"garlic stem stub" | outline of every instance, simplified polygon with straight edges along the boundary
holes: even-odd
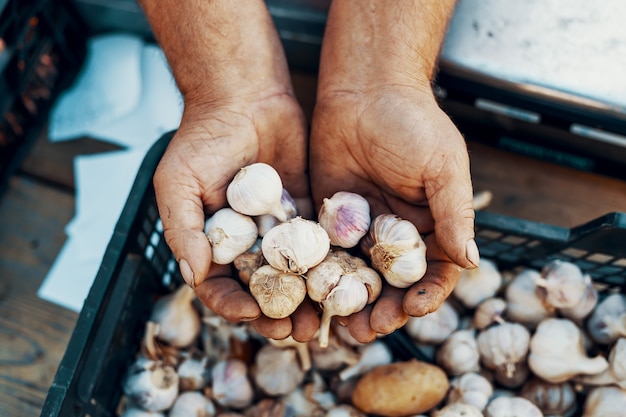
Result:
[[[376,217],[372,223],[369,234],[372,245],[368,250],[373,267],[380,272],[389,284],[398,288],[406,288],[423,278],[426,271],[426,246],[417,228],[409,221],[392,214],[383,214]]]
[[[240,213],[251,216],[257,216],[267,214],[272,215],[282,222],[287,220],[287,215],[282,205],[283,187],[282,181],[277,171],[270,165],[263,163],[254,163],[240,169],[228,186],[226,193],[227,201],[231,208]]]
[[[369,204],[365,198],[355,193],[344,191],[339,191],[329,198],[324,199],[318,215],[318,222],[328,233],[332,245],[344,248],[351,248],[357,246],[361,238],[366,235],[369,230],[371,221]]]

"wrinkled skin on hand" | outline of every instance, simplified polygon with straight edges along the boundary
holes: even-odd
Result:
[[[273,320],[263,316],[256,302],[233,276],[232,267],[212,264],[211,247],[203,230],[206,217],[226,205],[226,187],[241,167],[257,162],[265,162],[275,167],[281,176],[284,186],[294,198],[309,197],[308,180],[306,174],[306,142],[305,119],[293,95],[286,93],[267,96],[234,98],[226,103],[187,103],[181,124],[155,171],[154,182],[157,201],[166,240],[179,263],[184,280],[194,288],[199,299],[218,314],[231,321],[250,321],[263,335],[280,339],[292,334],[298,339],[310,339],[313,331],[309,328],[319,324],[312,307],[303,306],[298,314],[305,314],[301,325],[293,325],[291,319]]]
[[[370,202],[372,218],[381,213],[394,213],[413,222],[424,237],[427,248],[427,271],[424,278],[405,291],[387,286],[375,304],[346,319],[353,336],[363,342],[371,341],[377,333],[387,334],[404,325],[410,316],[421,316],[436,310],[451,293],[459,277],[461,268],[471,268],[475,266],[467,257],[477,262],[477,254],[465,248],[474,236],[474,217],[469,160],[464,140],[448,116],[439,108],[429,87],[421,89],[413,87],[391,85],[361,92],[340,91],[318,99],[314,115],[310,143],[311,188],[316,207],[320,206],[322,199],[342,190],[359,193]]]

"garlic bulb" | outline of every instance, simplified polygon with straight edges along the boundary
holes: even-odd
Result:
[[[601,373],[609,367],[607,360],[601,356],[593,358],[588,358],[583,345],[583,337],[580,328],[570,320],[561,318],[548,318],[540,322],[530,340],[530,352],[528,356],[528,365],[534,374],[551,383],[558,383],[566,381],[579,374],[591,375]]]
[[[301,274],[306,273],[308,269],[320,263],[326,256],[330,249],[330,240],[325,230],[317,223],[300,217],[296,217],[277,226],[268,231],[262,241],[262,248],[263,254],[269,264],[280,271]]]
[[[278,348],[293,348],[296,352],[299,359],[300,366],[304,372],[310,370],[312,366],[311,357],[307,342],[300,342],[296,340],[290,335],[287,338],[279,340],[269,338],[267,339],[269,343]]]
[[[472,319],[473,326],[478,330],[482,330],[495,323],[500,323],[501,325],[504,321],[503,317],[506,309],[507,304],[505,300],[496,297],[492,297],[485,300],[478,305],[475,310]]]
[[[199,417],[212,417],[216,415],[216,408],[212,401],[199,392],[190,391],[183,393],[177,398],[168,413],[168,417],[186,417],[190,416]]]
[[[516,323],[506,322],[486,329],[480,332],[477,339],[481,360],[486,368],[495,370],[499,368],[509,379],[515,374],[517,365],[525,360],[528,352],[530,333],[524,326]]]
[[[405,288],[420,280],[425,274],[427,265],[425,256],[426,252],[426,247],[417,228],[409,221],[392,214],[384,214],[376,217],[372,223],[369,234],[371,245],[366,251],[370,256],[373,268],[380,272],[388,283],[394,287]]]
[[[579,325],[592,313],[596,306],[599,299],[598,291],[589,275],[585,275],[585,291],[580,301],[571,307],[559,308],[558,311],[560,315],[573,321]]]
[[[446,340],[450,334],[458,328],[459,324],[459,315],[447,299],[437,310],[422,317],[416,317],[410,316],[404,327],[407,333],[412,339],[418,343],[431,344],[439,344]]]
[[[485,417],[544,417],[544,415],[538,407],[526,398],[515,396],[513,397],[499,397],[491,401],[485,410]]]
[[[190,287],[186,285],[180,285],[175,291],[162,297],[156,301],[151,312],[150,321],[156,323],[158,326],[157,338],[167,343],[172,346],[182,348],[191,345],[199,335],[201,326],[199,313],[193,303],[196,298],[194,290]]]
[[[462,271],[457,284],[453,291],[453,295],[467,308],[473,308],[486,299],[495,295],[502,285],[502,276],[495,262],[485,258],[481,258],[479,267],[471,270],[465,269]]]
[[[341,343],[334,334],[330,334],[329,341],[327,347],[321,347],[317,341],[309,341],[308,344],[313,364],[315,369],[323,371],[335,371],[348,365],[349,366],[355,365],[359,360],[359,356],[356,351],[348,347]]]
[[[609,367],[603,372],[598,374],[585,376],[576,379],[576,381],[587,385],[616,385],[622,389],[626,389],[626,338],[619,338],[615,344],[611,348],[608,359]]]
[[[483,417],[482,411],[475,406],[471,404],[464,403],[458,402],[450,403],[438,410],[433,411],[431,415],[433,417]]]
[[[280,348],[276,347],[271,344],[265,344],[260,348],[255,357],[255,362],[252,371],[252,376],[257,386],[267,394],[272,396],[288,394],[301,384],[304,379],[305,374],[300,365],[295,349],[289,348]]]
[[[587,323],[587,327],[590,337],[596,342],[600,344],[609,344],[615,341],[619,337],[626,336],[626,295],[619,293],[612,293],[599,303],[591,314]]]
[[[626,390],[611,386],[607,386],[603,387],[598,387],[591,390],[585,399],[583,415],[585,417],[623,417],[626,409]]]
[[[358,349],[360,356],[358,363],[355,364],[343,369],[339,374],[340,379],[345,380],[359,376],[378,366],[390,363],[393,359],[392,354],[388,346],[382,341],[375,340],[372,343],[364,345]]]
[[[511,372],[505,367],[498,367],[493,370],[493,374],[494,382],[503,387],[508,388],[515,389],[519,388],[529,379],[532,374],[526,361],[521,361],[515,364],[515,368],[513,372]]]
[[[464,330],[457,330],[452,333],[440,347],[436,353],[436,359],[438,364],[451,376],[458,376],[470,372],[478,372],[480,369],[480,355],[474,329],[466,329]]]
[[[368,304],[377,299],[382,289],[382,281],[377,272],[367,266],[362,259],[352,256],[344,251],[331,251],[322,262],[310,269],[306,275],[306,281],[307,293],[312,300],[320,303],[323,309],[319,338],[321,346],[327,346],[329,336],[332,316],[347,316],[361,310]]]
[[[586,279],[579,267],[573,263],[556,259],[550,262],[544,266],[541,272],[541,278],[536,280],[540,296],[544,298],[546,303],[556,308],[571,308],[577,305],[581,301],[586,289]]]
[[[228,186],[226,193],[227,200],[231,208],[240,213],[250,216],[256,216],[266,214],[272,215],[282,222],[287,220],[287,216],[281,203],[283,192],[283,187],[281,178],[277,171],[270,165],[263,163],[254,163],[240,169]]]
[[[230,263],[238,256],[253,246],[257,239],[258,235],[257,227],[253,220],[248,216],[241,214],[230,208],[221,208],[205,221],[205,233],[211,245],[213,262],[225,265]]]
[[[287,317],[295,311],[305,298],[307,289],[304,279],[299,275],[291,273],[282,272],[269,265],[264,265],[259,268],[252,274],[249,284],[250,292],[257,302],[263,314],[271,318],[278,319]]]
[[[515,275],[506,287],[505,292],[505,300],[507,303],[506,315],[509,320],[522,324],[533,329],[543,319],[554,315],[554,309],[544,304],[537,292],[537,288],[536,283],[541,277],[539,272],[533,269],[526,269]]]
[[[525,383],[520,392],[521,397],[526,398],[539,407],[545,416],[566,417],[571,417],[578,407],[576,392],[573,386],[568,382],[553,384],[545,381],[537,377],[534,377]]]
[[[210,375],[210,371],[208,368],[208,362],[209,358],[206,356],[199,358],[189,356],[182,359],[177,368],[177,372],[179,379],[179,386],[181,391],[192,391],[201,390],[209,384]]]
[[[472,405],[482,411],[488,403],[493,393],[493,384],[484,376],[475,372],[469,372],[455,378],[450,381],[450,390],[448,394],[448,403],[463,403]]]
[[[279,219],[270,214],[264,214],[259,216],[255,216],[253,219],[257,227],[259,236],[262,237],[271,229],[281,223]],[[283,189],[281,200],[281,205],[285,212],[287,220],[295,218],[298,214],[298,212],[295,201],[286,189]]]
[[[218,362],[213,366],[211,374],[212,378],[211,394],[213,399],[222,406],[240,409],[247,407],[252,403],[254,395],[253,387],[248,377],[248,370],[246,365],[243,361],[236,359],[226,359]]]
[[[371,221],[369,204],[365,198],[355,193],[341,191],[334,194],[332,197],[324,199],[318,215],[318,222],[325,229],[329,236],[331,244],[337,246],[344,248],[350,248],[355,247],[363,236],[368,232]]]
[[[140,356],[129,368],[123,383],[123,390],[125,395],[129,398],[131,402],[149,411],[163,411],[170,408],[176,399],[179,393],[178,376],[174,368],[159,361],[154,361]]]

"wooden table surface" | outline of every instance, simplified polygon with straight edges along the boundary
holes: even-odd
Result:
[[[42,134],[18,172],[11,179],[7,192],[0,197],[0,417],[38,416],[42,405],[77,319],[78,314],[37,298],[36,293],[65,240],[64,227],[74,214],[74,183],[72,160],[75,155],[112,150],[114,146],[91,139],[52,144]],[[626,211],[626,183],[615,179],[577,171],[497,150],[475,143],[469,143],[475,191],[489,190],[495,195],[488,211],[570,228],[611,211]],[[295,73],[293,78],[297,93],[308,116],[314,102],[314,80],[308,75]]]

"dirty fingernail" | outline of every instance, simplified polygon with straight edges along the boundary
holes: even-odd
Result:
[[[194,278],[194,274],[190,266],[186,260],[182,258],[179,262],[179,267],[183,278],[187,284],[193,288],[195,285]]]
[[[471,239],[467,241],[466,246],[466,256],[467,260],[475,267],[478,267],[480,262],[480,256],[478,248],[476,243],[474,239]]]

